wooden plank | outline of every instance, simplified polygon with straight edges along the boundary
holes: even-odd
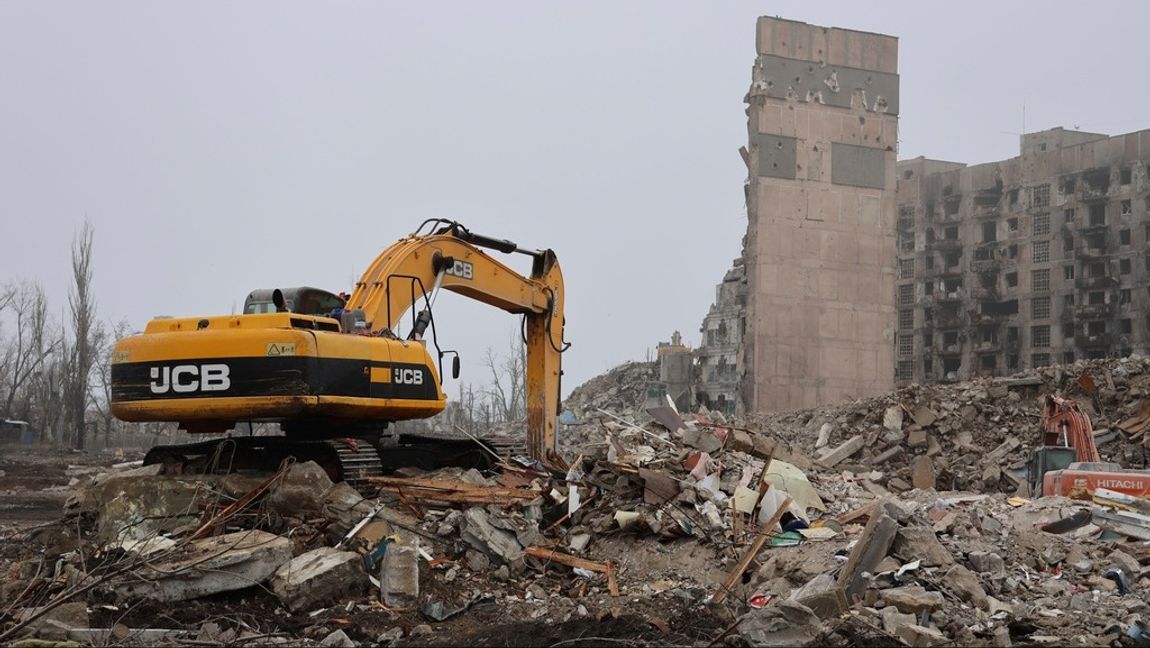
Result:
[[[580,558],[572,555],[559,552],[555,550],[537,546],[531,546],[524,549],[524,554],[530,556],[547,561],[562,564],[570,567],[586,569],[587,570],[606,574],[611,568],[608,563],[600,563]]]
[[[762,528],[750,547],[737,564],[719,590],[712,598],[712,603],[720,603],[737,583],[750,564],[762,549],[773,533],[774,528],[791,504],[792,498],[788,495],[767,523]]]
[[[870,515],[875,509],[880,502],[876,501],[837,516],[835,519],[839,524],[846,524],[864,516]]]

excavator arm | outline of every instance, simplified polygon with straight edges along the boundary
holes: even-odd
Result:
[[[368,331],[378,334],[396,333],[407,313],[412,312],[410,338],[420,339],[431,322],[431,308],[438,290],[444,289],[524,317],[526,341],[526,405],[529,455],[546,462],[556,458],[556,424],[560,399],[561,355],[567,346],[564,341],[564,286],[559,264],[552,250],[525,250],[510,241],[495,239],[472,233],[456,222],[441,220],[427,221],[412,234],[385,249],[368,268],[357,283],[345,307],[345,312],[361,318]],[[524,276],[484,252],[480,247],[507,253],[521,253],[532,257],[531,276]],[[433,228],[430,234],[420,234],[429,224]]]

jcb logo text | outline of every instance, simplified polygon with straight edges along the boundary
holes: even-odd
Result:
[[[224,364],[206,364],[204,365],[179,365],[172,367],[150,367],[150,376],[151,380],[150,389],[153,394],[165,394],[169,392],[181,393],[223,391],[230,388],[229,366]]]
[[[473,278],[473,264],[469,262],[456,260],[452,266],[446,270],[446,274],[456,276],[463,279],[472,280]]]
[[[403,369],[397,368],[393,370],[394,382],[398,384],[423,385],[423,374],[422,370],[416,369]]]

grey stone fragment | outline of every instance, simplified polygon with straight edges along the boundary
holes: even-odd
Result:
[[[320,514],[324,501],[323,496],[334,484],[325,471],[315,461],[293,464],[282,479],[272,487],[266,499],[269,509],[285,516],[298,516],[306,514]]]
[[[385,605],[392,608],[405,608],[414,607],[419,601],[419,556],[417,547],[393,544],[388,547],[380,568],[381,593]]]
[[[335,630],[318,643],[320,646],[326,648],[356,648],[356,643],[350,639],[343,630]]]
[[[921,560],[923,566],[930,567],[949,565],[954,563],[954,559],[950,552],[939,542],[933,527],[921,526],[900,528],[893,544],[893,552],[906,561]]]
[[[924,612],[932,612],[942,608],[944,599],[941,593],[929,591],[917,585],[906,586],[888,589],[881,592],[881,596],[888,606],[892,606],[907,614],[918,615]]]
[[[868,582],[865,574],[874,572],[877,565],[888,555],[899,527],[897,521],[888,514],[885,509],[879,507],[872,516],[856,543],[840,573],[838,582],[844,589],[849,602],[856,595],[861,595]]]
[[[749,612],[740,619],[738,626],[739,635],[753,646],[773,647],[807,646],[816,645],[824,628],[820,618],[809,608],[796,602],[784,599],[773,605]]]
[[[272,577],[270,584],[272,590],[286,607],[294,612],[310,611],[331,604],[349,596],[361,593],[369,584],[362,566],[362,557],[357,553],[338,550],[325,546],[300,555],[281,566]]]
[[[988,609],[989,605],[987,595],[980,582],[978,576],[962,565],[954,565],[945,574],[942,582],[962,600],[970,603],[982,609]]]
[[[246,588],[265,582],[285,563],[292,558],[292,544],[289,539],[258,530],[236,532],[192,542],[181,552],[165,560],[151,563],[135,572],[132,576],[119,579],[112,587],[120,600],[150,599],[163,602],[188,600],[223,592]]]
[[[466,510],[461,526],[461,539],[477,550],[500,562],[509,562],[521,556],[523,547],[517,539],[515,534],[497,527],[488,512],[482,508],[474,507]]]

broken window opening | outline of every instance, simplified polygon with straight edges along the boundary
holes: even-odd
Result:
[[[1091,227],[1102,226],[1106,224],[1105,211],[1105,203],[1096,203],[1089,206],[1089,224]]]

